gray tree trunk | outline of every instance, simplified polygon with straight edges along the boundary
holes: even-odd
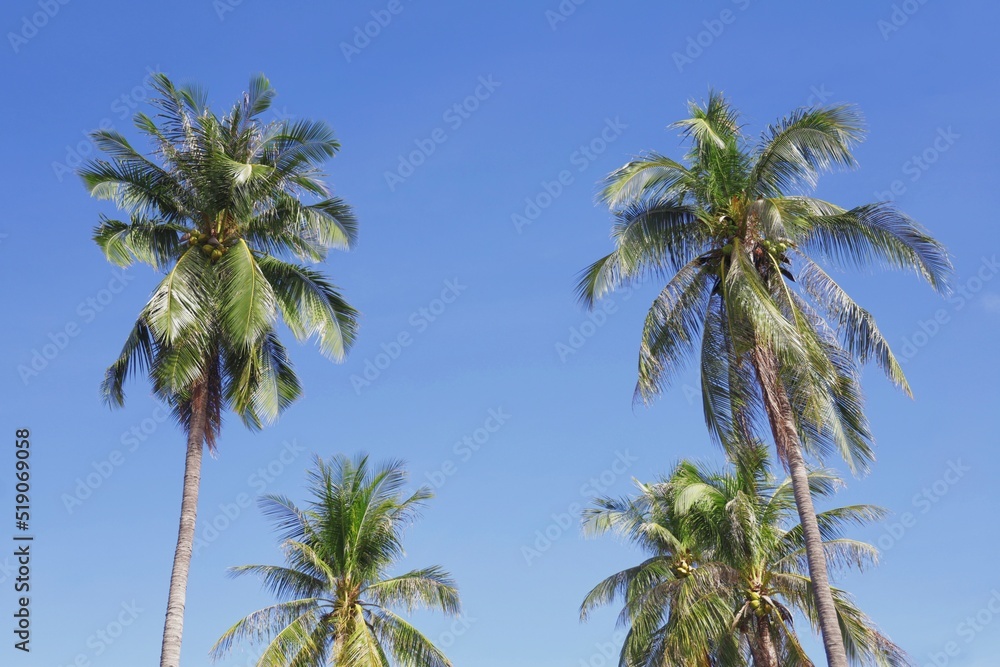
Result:
[[[808,566],[820,628],[829,667],[849,667],[829,581],[826,560],[808,482],[808,472],[803,456],[791,404],[778,375],[777,361],[769,350],[759,347],[754,352],[754,362],[766,409],[779,457],[788,466],[798,513],[803,530]]]
[[[179,531],[172,570],[162,644],[160,667],[179,667],[187,583],[194,542],[201,469],[207,422],[207,388],[202,384],[193,389],[191,399],[191,421],[188,436]]]

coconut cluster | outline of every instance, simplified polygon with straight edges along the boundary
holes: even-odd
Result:
[[[722,215],[719,219],[718,235],[722,241],[721,252],[726,255],[731,254],[735,246],[735,241],[743,237],[744,233],[734,219],[727,215]],[[794,245],[790,239],[781,238],[775,239],[762,238],[757,243],[753,253],[758,257],[762,257],[765,253],[779,260],[787,263],[786,251]]]
[[[722,226],[720,231],[722,237],[726,240],[722,248],[723,252],[727,254],[731,253],[733,249],[733,240],[741,235],[740,229],[736,222],[730,217],[725,215],[720,217],[720,222]]]
[[[214,234],[200,233],[188,233],[181,238],[182,242],[187,243],[193,246],[200,246],[202,253],[214,263],[221,259],[227,252],[234,241],[224,243],[217,238]]]
[[[786,252],[791,246],[789,241],[785,239],[772,240],[764,238],[758,244],[762,252],[758,254],[765,252],[775,257],[779,258],[783,257]]]
[[[765,599],[761,592],[750,588],[746,593],[747,600],[750,607],[758,617],[762,617],[768,614],[770,607],[770,603]]]
[[[681,559],[676,561],[671,565],[671,569],[676,578],[685,578],[689,576],[693,573],[694,569],[686,559]]]

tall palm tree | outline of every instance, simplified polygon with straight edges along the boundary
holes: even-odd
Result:
[[[771,473],[766,448],[759,444],[742,447],[731,471],[717,472],[687,461],[680,463],[669,478],[652,485],[639,485],[640,495],[633,499],[599,499],[586,515],[586,525],[592,533],[620,532],[651,556],[642,564],[607,578],[589,594],[582,607],[584,613],[620,598],[625,603],[620,618],[631,627],[623,651],[623,666],[648,667],[658,664],[781,667],[813,664],[803,649],[792,623],[795,611],[805,616],[818,631],[818,618],[811,591],[812,584],[806,570],[802,525],[791,525],[796,512],[790,480],[777,481]],[[845,642],[845,652],[851,664],[893,667],[908,665],[904,652],[883,635],[843,590],[833,589],[835,609]],[[836,566],[859,568],[876,560],[877,553],[871,545],[842,537],[844,527],[867,524],[884,516],[882,509],[864,504],[827,510],[818,515],[826,554]],[[657,536],[684,534],[688,552],[697,553],[697,559],[684,568],[656,566],[667,558],[676,563],[676,554]],[[809,483],[815,495],[830,496],[841,483],[829,470],[809,473]]]
[[[276,330],[279,315],[297,339],[317,338],[322,353],[339,362],[355,338],[357,313],[323,275],[302,263],[323,261],[329,248],[349,249],[356,237],[356,221],[347,203],[331,195],[319,167],[340,148],[326,123],[309,121],[262,121],[275,93],[263,75],[251,79],[249,92],[221,119],[209,110],[204,93],[195,87],[176,87],[165,75],[156,75],[153,84],[158,94],[155,119],[139,112],[134,124],[152,142],[152,154],[143,155],[115,130],[96,131],[90,136],[110,159],[90,162],[79,171],[92,196],[113,201],[129,218],[123,221],[102,216],[93,236],[110,262],[122,267],[142,262],[166,273],[138,317],[118,359],[109,367],[103,385],[104,397],[113,407],[125,404],[124,382],[135,373],[147,374],[156,395],[170,406],[186,434],[187,444],[180,525],[173,564],[161,654],[161,667],[179,667],[187,577],[192,553],[203,448],[214,451],[224,411],[231,408],[253,430],[274,419],[300,395],[301,387]]]
[[[668,281],[650,307],[642,333],[636,399],[648,402],[667,387],[689,359],[699,356],[704,412],[713,439],[725,444],[758,439],[766,427],[772,435],[779,459],[789,470],[804,536],[827,658],[832,667],[847,665],[807,478],[805,455],[820,456],[837,449],[855,472],[864,472],[873,459],[872,439],[863,409],[858,365],[873,359],[894,383],[910,393],[902,371],[870,313],[855,302],[815,260],[847,267],[887,267],[912,271],[943,292],[951,267],[945,249],[915,222],[888,203],[872,203],[846,209],[808,194],[822,171],[855,165],[851,149],[863,136],[861,117],[851,106],[801,109],[766,130],[756,143],[744,136],[737,113],[722,96],[712,93],[704,106],[691,104],[691,117],[674,125],[692,145],[683,163],[655,153],[633,160],[610,175],[602,195],[616,215],[613,251],[584,271],[577,290],[588,307],[610,291],[649,277]]]
[[[248,615],[229,629],[212,649],[214,659],[226,655],[237,640],[265,644],[258,667],[324,667],[389,667],[391,655],[396,664],[418,667],[450,667],[450,660],[430,641],[391,608],[433,608],[454,616],[460,612],[459,595],[449,574],[436,565],[396,575],[388,574],[403,554],[402,534],[425,501],[434,495],[424,486],[405,499],[401,493],[408,476],[398,460],[372,467],[365,455],[350,459],[339,455],[329,465],[318,458],[308,477],[312,500],[302,509],[285,497],[272,495],[261,499],[263,510],[273,520],[281,538],[286,566],[250,565],[232,568],[233,575],[257,574],[280,602]]]

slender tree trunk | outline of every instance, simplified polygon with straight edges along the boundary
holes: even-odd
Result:
[[[769,350],[759,347],[754,352],[753,358],[767,413],[778,453],[789,469],[796,505],[803,530],[807,559],[821,633],[829,667],[848,667],[844,644],[829,583],[826,560],[808,482],[808,473],[803,456],[791,404],[778,375],[777,360]]]
[[[204,383],[199,383],[191,392],[191,418],[188,436],[179,531],[172,570],[162,644],[160,667],[179,667],[187,583],[194,541],[201,468],[207,423],[207,389]]]
[[[774,641],[768,621],[764,619],[758,619],[756,626],[757,630],[756,635],[748,637],[751,652],[753,659],[754,667],[780,667],[778,660],[777,652]]]

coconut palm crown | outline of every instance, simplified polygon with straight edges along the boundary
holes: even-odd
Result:
[[[800,412],[803,443],[815,454],[837,449],[854,470],[864,470],[872,458],[870,435],[862,413],[855,362],[874,361],[895,384],[910,392],[903,371],[870,313],[856,303],[817,262],[852,268],[890,267],[914,272],[944,293],[951,266],[945,249],[918,224],[890,203],[871,203],[848,209],[808,195],[823,171],[856,165],[851,148],[864,137],[861,115],[850,105],[800,110],[767,129],[756,143],[743,133],[738,114],[722,96],[713,92],[704,106],[691,103],[691,118],[673,124],[692,145],[683,164],[657,152],[638,158],[609,175],[602,197],[617,217],[612,234],[615,250],[583,271],[577,293],[588,306],[615,289],[654,277],[668,281],[650,308],[642,331],[636,399],[648,403],[664,390],[693,357],[700,361],[705,413],[712,435],[725,444],[761,425],[762,405],[750,352],[762,346],[773,353]]]
[[[581,607],[584,618],[597,606],[623,601],[619,620],[630,628],[620,659],[623,666],[648,667],[659,665],[784,667],[813,664],[801,644],[792,620],[798,614],[818,630],[818,619],[806,567],[802,525],[794,525],[795,503],[789,479],[779,480],[772,474],[766,448],[761,445],[745,446],[731,468],[721,471],[688,461],[681,462],[669,477],[653,484],[638,484],[640,494],[636,498],[598,499],[585,515],[585,526],[590,534],[619,533],[641,548],[649,557],[639,565],[609,577],[591,591]],[[889,640],[858,607],[844,590],[832,589],[848,660],[853,666],[904,667],[909,664],[903,651]],[[877,552],[871,545],[842,536],[847,527],[872,523],[886,515],[883,509],[868,505],[854,505],[826,510],[818,515],[827,557],[837,569],[860,568],[877,562]],[[815,470],[808,477],[813,493],[821,497],[831,496],[842,483],[830,470]]]
[[[276,331],[278,315],[298,339],[316,338],[324,355],[341,361],[356,335],[357,313],[323,275],[301,262],[323,262],[329,249],[349,249],[357,239],[357,222],[348,204],[330,193],[319,166],[339,151],[339,143],[326,123],[313,121],[261,121],[276,94],[264,76],[255,77],[243,98],[221,119],[209,110],[204,92],[194,87],[177,87],[162,73],[155,77],[157,117],[138,113],[135,126],[152,140],[153,154],[141,155],[122,134],[108,129],[92,133],[95,144],[112,159],[91,162],[80,173],[93,197],[111,200],[130,217],[125,221],[103,217],[93,236],[111,263],[123,267],[142,262],[166,273],[138,318],[118,360],[108,370],[103,389],[109,403],[123,404],[125,382],[132,373],[147,372],[157,393],[173,404],[182,422],[189,425],[192,388],[204,383],[209,397],[205,443],[213,447],[225,408],[233,409],[251,428],[273,419],[302,392]]]
[[[263,645],[258,667],[320,667],[333,664],[344,667],[389,667],[392,663],[417,667],[450,667],[450,660],[428,639],[392,609],[434,608],[452,616],[460,611],[458,592],[449,574],[436,565],[399,574],[390,574],[403,554],[402,533],[432,493],[424,486],[405,498],[401,491],[408,478],[399,461],[373,466],[365,455],[350,459],[339,455],[330,464],[318,459],[309,474],[310,502],[302,509],[286,497],[271,495],[261,499],[262,510],[272,519],[280,536],[287,566],[249,565],[231,569],[233,576],[257,575],[280,602],[250,614],[230,628],[212,649],[215,659],[227,655],[239,640]]]

